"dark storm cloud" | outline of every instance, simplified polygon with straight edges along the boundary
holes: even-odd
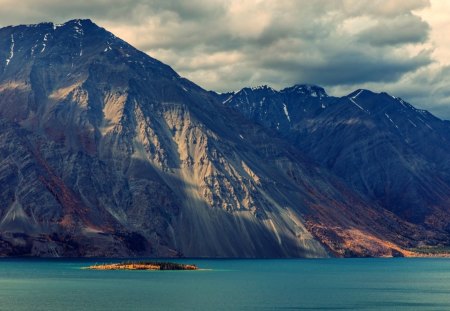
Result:
[[[293,79],[300,81],[309,81],[323,85],[351,85],[369,82],[389,82],[396,81],[406,73],[417,70],[423,66],[427,65],[431,62],[429,53],[420,54],[414,57],[404,59],[399,57],[373,54],[363,51],[356,50],[354,51],[343,51],[337,52],[333,51],[322,54],[322,59],[305,61],[301,59],[296,61],[288,60],[270,59],[263,65],[272,69],[279,68],[291,75]]]
[[[418,17],[411,14],[406,14],[391,19],[387,19],[380,21],[374,26],[362,31],[358,36],[361,42],[366,42],[376,46],[393,46],[411,43],[411,44],[424,42],[428,39],[429,25]]]
[[[430,5],[428,0],[393,1],[389,0],[313,0],[190,0],[84,0],[73,2],[57,0],[24,1],[0,0],[0,5],[8,10],[0,11],[0,25],[49,21],[62,22],[75,18],[89,18],[139,48],[170,65],[181,74],[206,88],[221,91],[235,90],[250,85],[269,84],[279,88],[301,82],[316,83],[332,89],[359,87],[366,85],[403,92],[422,75],[430,75],[429,71],[423,69],[433,62],[430,46],[425,46],[429,37],[430,26],[414,12]],[[436,103],[442,104],[442,98],[446,93],[437,89],[433,95]]]

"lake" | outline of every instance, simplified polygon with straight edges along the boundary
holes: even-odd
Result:
[[[450,310],[450,259],[416,259],[395,258],[391,259],[298,259],[276,260],[211,260],[199,259],[171,260],[177,262],[195,264],[206,270],[198,271],[101,271],[83,270],[80,268],[96,263],[112,262],[112,260],[88,259],[76,260],[0,259],[0,310],[201,310]]]

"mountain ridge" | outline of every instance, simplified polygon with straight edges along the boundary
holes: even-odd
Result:
[[[411,198],[402,202],[400,196],[415,195],[412,189],[406,193],[396,189],[391,193],[394,197],[392,202],[381,202],[382,206],[415,223],[420,223],[428,209],[434,209],[433,204],[437,205],[441,213],[447,214],[449,188],[448,177],[448,167],[450,150],[447,146],[450,138],[448,134],[448,121],[439,119],[427,111],[416,108],[401,99],[383,92],[375,93],[368,90],[358,89],[343,97],[318,97],[308,95],[304,97],[291,97],[283,91],[260,94],[245,98],[238,92],[222,103],[241,112],[250,119],[276,131],[301,150],[305,151],[310,157],[344,178],[353,187],[379,202],[387,199],[389,193],[380,189],[385,186],[389,189],[386,179],[377,181],[371,175],[382,172],[390,183],[395,183],[397,179],[405,178],[397,186],[407,186],[414,182],[422,185],[411,186],[420,193],[415,199]],[[356,167],[363,178],[353,175]],[[401,173],[398,169],[403,170],[403,174],[393,177],[392,172]],[[376,153],[384,149],[384,159]],[[428,185],[436,185],[440,190],[431,189]],[[443,199],[438,203],[432,196]],[[410,205],[409,211],[405,211],[406,205]],[[347,170],[347,163],[353,163]],[[383,165],[393,165],[390,169]],[[370,144],[378,147],[374,150]],[[354,159],[355,153],[360,158]],[[420,215],[421,208],[424,213]]]
[[[73,20],[58,26],[47,23],[30,26],[0,28],[0,74],[0,125],[3,129],[0,136],[0,254],[6,256],[119,256],[274,257],[381,256],[411,255],[408,249],[422,243],[434,244],[445,243],[446,235],[417,223],[406,221],[368,199],[363,192],[356,192],[340,178],[282,136],[273,135],[273,129],[221,103],[214,94],[179,76],[171,67],[150,57],[88,20]],[[316,96],[313,103],[331,100],[319,89],[314,89]],[[286,119],[278,128],[287,127],[286,111],[282,108],[278,115]]]

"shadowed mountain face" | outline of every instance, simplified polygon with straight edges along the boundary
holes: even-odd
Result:
[[[355,136],[361,130],[371,133],[369,108],[345,104],[357,99],[329,99],[321,88],[314,88],[315,95],[301,94],[296,88],[292,89],[292,101],[278,101],[275,90],[266,89],[274,98],[270,105],[256,95],[247,101],[251,113],[242,105],[236,104],[239,93],[223,101],[244,112],[244,116],[220,102],[215,95],[182,78],[168,66],[144,54],[88,20],[73,20],[62,25],[44,24],[1,28],[0,34],[0,255],[73,256],[160,256],[267,257],[378,256],[408,254],[404,249],[422,243],[435,244],[445,242],[446,232],[425,227],[432,211],[443,211],[440,204],[446,200],[448,175],[425,175],[436,183],[425,188],[422,170],[428,169],[429,160],[415,157],[418,149],[436,159],[435,173],[439,161],[447,152],[443,145],[439,152],[430,152],[424,143],[401,149],[394,144],[401,139],[388,131],[375,131],[370,147],[388,137],[402,158],[381,149],[377,161],[389,157],[384,170],[363,175],[358,170],[366,160],[361,153],[338,161],[344,155],[339,148],[348,141],[350,151],[355,140],[331,140],[332,145],[325,146],[326,135],[333,135],[335,122],[355,123]],[[425,192],[410,193],[423,200],[435,200],[436,206],[424,207],[422,214],[399,212],[394,196],[383,195],[369,176],[380,173],[380,181],[390,182],[388,170],[405,161],[413,161],[415,171],[405,177],[409,181],[408,186]],[[424,113],[421,121],[410,119],[423,130],[423,138],[440,121]],[[354,113],[355,121],[328,120],[334,114],[344,113]],[[388,126],[391,119],[383,120],[384,111],[396,122],[393,112],[380,110],[379,117]],[[310,159],[305,153],[332,169],[339,177]],[[319,157],[323,154],[332,158],[335,164]],[[413,168],[398,166],[399,173]],[[426,191],[440,191],[440,198]],[[448,171],[448,161],[439,164]],[[352,172],[361,178],[348,179]],[[272,129],[277,129],[284,135],[276,135]],[[393,213],[411,221],[404,221]]]
[[[359,90],[341,98],[328,97],[323,89],[317,86],[297,85],[277,92],[267,87],[252,89],[246,88],[234,94],[223,95],[224,104],[239,111],[249,118],[271,129],[322,165],[344,179],[350,188],[358,190],[373,202],[391,211],[404,220],[435,230],[449,231],[450,211],[450,123],[437,118],[426,111],[417,109],[402,100],[384,93],[378,94],[365,90]]]

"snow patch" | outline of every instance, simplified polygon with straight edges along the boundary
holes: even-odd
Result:
[[[84,33],[83,29],[78,27],[79,26],[75,26],[74,28],[75,32],[81,36],[85,34]]]
[[[386,112],[385,115],[396,128],[399,128],[395,123]]]
[[[417,111],[419,110],[415,108],[415,107],[408,103],[404,102],[401,98],[397,98],[402,105],[406,108],[409,108],[415,111]]]
[[[414,122],[409,119],[408,120],[414,127],[418,127],[417,126]]]
[[[46,35],[45,33],[43,40],[43,44],[42,42],[43,47],[40,52],[41,53],[43,53],[44,52],[46,48],[46,43],[44,43],[48,41],[48,34],[49,36],[48,32]]]
[[[108,40],[107,42],[107,46],[104,50],[104,52],[107,52],[112,50],[111,45],[111,44]]]
[[[264,102],[266,98],[264,97],[263,97],[259,104],[260,104],[260,107],[262,107],[263,103]]]
[[[15,43],[14,40],[14,36],[15,35],[11,34],[11,38],[10,53],[9,57],[6,60],[6,65],[7,67],[14,56],[14,47]]]
[[[369,111],[365,109],[357,103],[356,102],[355,100],[363,91],[364,90],[360,90],[356,95],[352,97],[348,97],[349,100],[356,106],[360,109],[368,114],[370,114],[370,111]]]
[[[83,47],[81,39],[80,42],[80,51],[79,56],[81,57],[83,54]]]
[[[283,103],[283,107],[284,113],[289,122],[291,122],[291,120],[288,112],[287,107],[285,103]]]
[[[352,99],[354,98],[349,98],[350,101],[360,109],[364,111],[366,110],[358,104]]]
[[[433,128],[425,121],[421,118],[419,117],[417,117],[421,122],[425,124],[425,127],[426,125],[429,129],[433,130]]]
[[[363,91],[361,88],[358,93],[354,96],[353,95],[352,99],[356,99]]]
[[[39,44],[35,44],[31,49],[31,55],[34,55],[34,52],[38,45]]]
[[[64,24],[54,24],[53,22],[53,30],[55,30],[60,27],[64,26]]]
[[[412,106],[410,107],[410,105],[407,105],[401,98],[397,98],[393,96],[392,97],[398,101],[402,106],[406,108],[411,108]]]
[[[225,104],[230,101],[233,97],[233,95],[230,95],[226,100],[221,103],[224,104]]]

